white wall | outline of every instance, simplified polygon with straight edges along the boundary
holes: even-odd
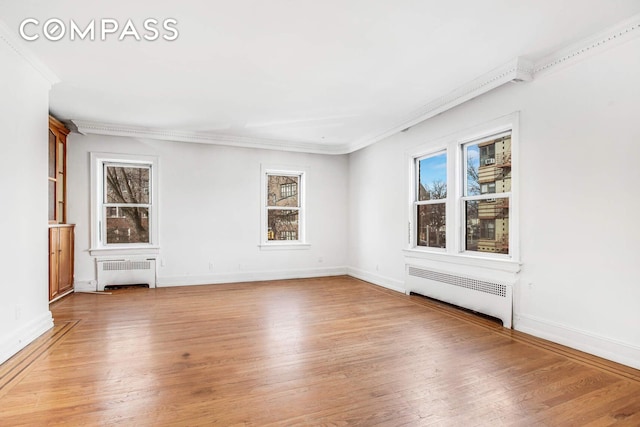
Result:
[[[349,265],[349,273],[402,291],[404,270],[403,250],[406,239],[405,193],[407,180],[403,154],[421,144],[520,110],[521,147],[520,249],[523,266],[515,293],[515,328],[640,368],[640,276],[638,270],[640,230],[635,221],[639,210],[640,106],[640,40],[634,40],[535,78],[532,83],[508,85],[349,156],[326,156],[111,137],[70,135],[68,159],[68,217],[76,225],[76,280],[83,283],[95,279],[94,262],[89,255],[89,155],[90,151],[149,154],[160,157],[160,253],[159,284],[164,285],[194,284],[343,273]],[[52,325],[47,302],[47,191],[46,182],[48,83],[10,48],[0,42],[0,118],[5,140],[0,172],[2,248],[0,254],[3,277],[0,286],[0,363]],[[260,164],[283,164],[308,169],[308,235],[312,249],[297,251],[259,251]]]
[[[640,273],[637,265],[640,260],[640,122],[638,114],[640,110],[640,40],[636,39],[539,76],[533,82],[507,85],[350,156],[349,197],[349,251],[351,271],[384,285],[397,288],[402,286],[407,228],[405,190],[408,182],[403,153],[442,137],[520,110],[521,214],[520,244],[522,268],[515,292],[515,328],[640,368]]]
[[[0,270],[2,274],[0,286],[0,364],[53,325],[48,305],[48,229],[47,207],[48,101],[49,83],[27,62],[0,37],[0,128],[2,132],[2,155],[0,159],[0,228],[2,235],[0,250]]]
[[[89,152],[104,152],[154,155],[159,157],[159,203],[159,225],[160,255],[163,265],[158,267],[158,284],[162,286],[199,284],[341,274],[346,273],[347,251],[347,188],[348,156],[330,156],[163,141],[139,140],[125,137],[85,136],[74,133],[69,136],[68,161],[68,179],[69,221],[76,224],[76,283],[82,286],[95,278],[95,262],[88,252],[90,245],[90,213]],[[309,250],[260,250],[261,180],[261,164],[286,166],[306,170],[307,212],[307,239],[311,246]],[[213,262],[213,272],[208,266]]]

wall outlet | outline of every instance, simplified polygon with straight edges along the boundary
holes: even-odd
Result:
[[[214,269],[214,264],[215,263],[211,262],[209,264],[209,271],[213,271]]]
[[[15,306],[15,320],[20,320],[22,316],[22,309],[23,311],[22,305],[18,304],[16,305]]]

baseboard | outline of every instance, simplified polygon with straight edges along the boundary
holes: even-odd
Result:
[[[518,315],[515,320],[514,329],[524,332],[537,337],[545,339],[619,363],[632,367],[636,369],[640,369],[640,347],[630,344],[553,322],[528,315]]]
[[[48,309],[46,312],[21,327],[9,335],[0,339],[0,364],[3,363],[21,350],[45,332],[53,327],[53,320],[51,312]]]
[[[320,277],[347,275],[347,267],[330,267],[328,268],[290,270],[268,271],[259,271],[232,273],[226,273],[198,276],[159,276],[156,283],[158,287],[181,286],[197,285],[231,283],[260,281],[271,280],[279,280]]]
[[[95,280],[79,281],[75,280],[77,281],[74,281],[74,292],[96,292],[97,290],[97,284]]]
[[[405,287],[403,282],[383,276],[365,271],[354,267],[347,267],[347,274],[352,277],[369,282],[382,287],[402,293],[405,293]]]

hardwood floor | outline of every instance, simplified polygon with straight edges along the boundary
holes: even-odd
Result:
[[[503,328],[493,322],[417,296],[405,296],[349,277],[154,289],[126,289],[113,291],[111,295],[73,294],[51,305],[56,327],[0,367],[0,425],[127,425],[144,426],[173,425],[318,425],[409,426],[542,425],[563,426],[640,425],[640,372],[623,366]]]

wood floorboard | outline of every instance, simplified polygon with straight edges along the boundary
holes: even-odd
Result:
[[[420,296],[407,296],[351,278],[343,277],[152,289],[119,289],[110,295],[72,294],[51,305],[56,327],[0,367],[0,426],[39,425],[98,425],[153,426],[166,425],[289,426],[293,425],[362,426],[591,425],[640,425],[640,371],[501,327],[496,322]]]

